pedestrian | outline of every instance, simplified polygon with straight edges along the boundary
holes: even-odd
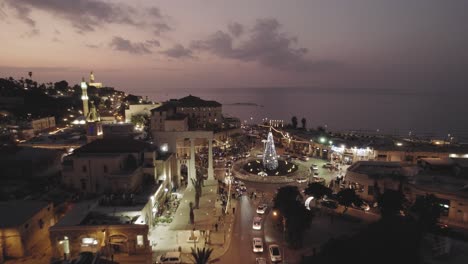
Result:
[[[234,207],[232,209],[234,215],[235,213],[235,209],[237,208]]]

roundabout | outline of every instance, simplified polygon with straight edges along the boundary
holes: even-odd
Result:
[[[276,153],[272,132],[270,131],[266,140],[263,141],[265,145],[262,159],[250,159],[246,161],[240,161],[235,163],[232,169],[232,173],[234,177],[244,181],[249,181],[253,182],[278,184],[279,183],[290,183],[294,182],[294,178],[299,175],[299,165],[292,162],[280,159]]]

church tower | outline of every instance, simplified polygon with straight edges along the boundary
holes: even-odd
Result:
[[[83,114],[85,118],[88,116],[89,110],[88,98],[87,91],[87,85],[83,76],[81,84],[82,94],[81,98],[83,102]]]

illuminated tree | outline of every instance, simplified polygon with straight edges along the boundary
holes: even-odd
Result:
[[[263,159],[263,164],[266,169],[270,170],[274,170],[278,168],[278,163],[276,151],[275,149],[273,136],[271,130],[268,135],[267,140],[265,144],[265,147]]]

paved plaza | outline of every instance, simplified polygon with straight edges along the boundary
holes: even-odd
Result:
[[[190,185],[183,191],[179,206],[170,224],[159,224],[150,231],[149,237],[153,252],[153,259],[165,252],[172,251],[182,251],[182,262],[186,263],[191,261],[190,253],[192,248],[199,248],[208,247],[214,249],[211,259],[213,260],[219,258],[229,248],[232,233],[233,217],[231,209],[225,216],[222,212],[222,208],[217,193],[218,184],[216,180],[206,180],[202,189],[202,196],[200,199],[200,208],[194,210],[194,226],[190,222],[190,211],[189,203],[195,201],[195,189]],[[193,235],[196,239],[188,240]],[[216,232],[215,224],[219,224]],[[234,207],[236,202],[234,200]]]

